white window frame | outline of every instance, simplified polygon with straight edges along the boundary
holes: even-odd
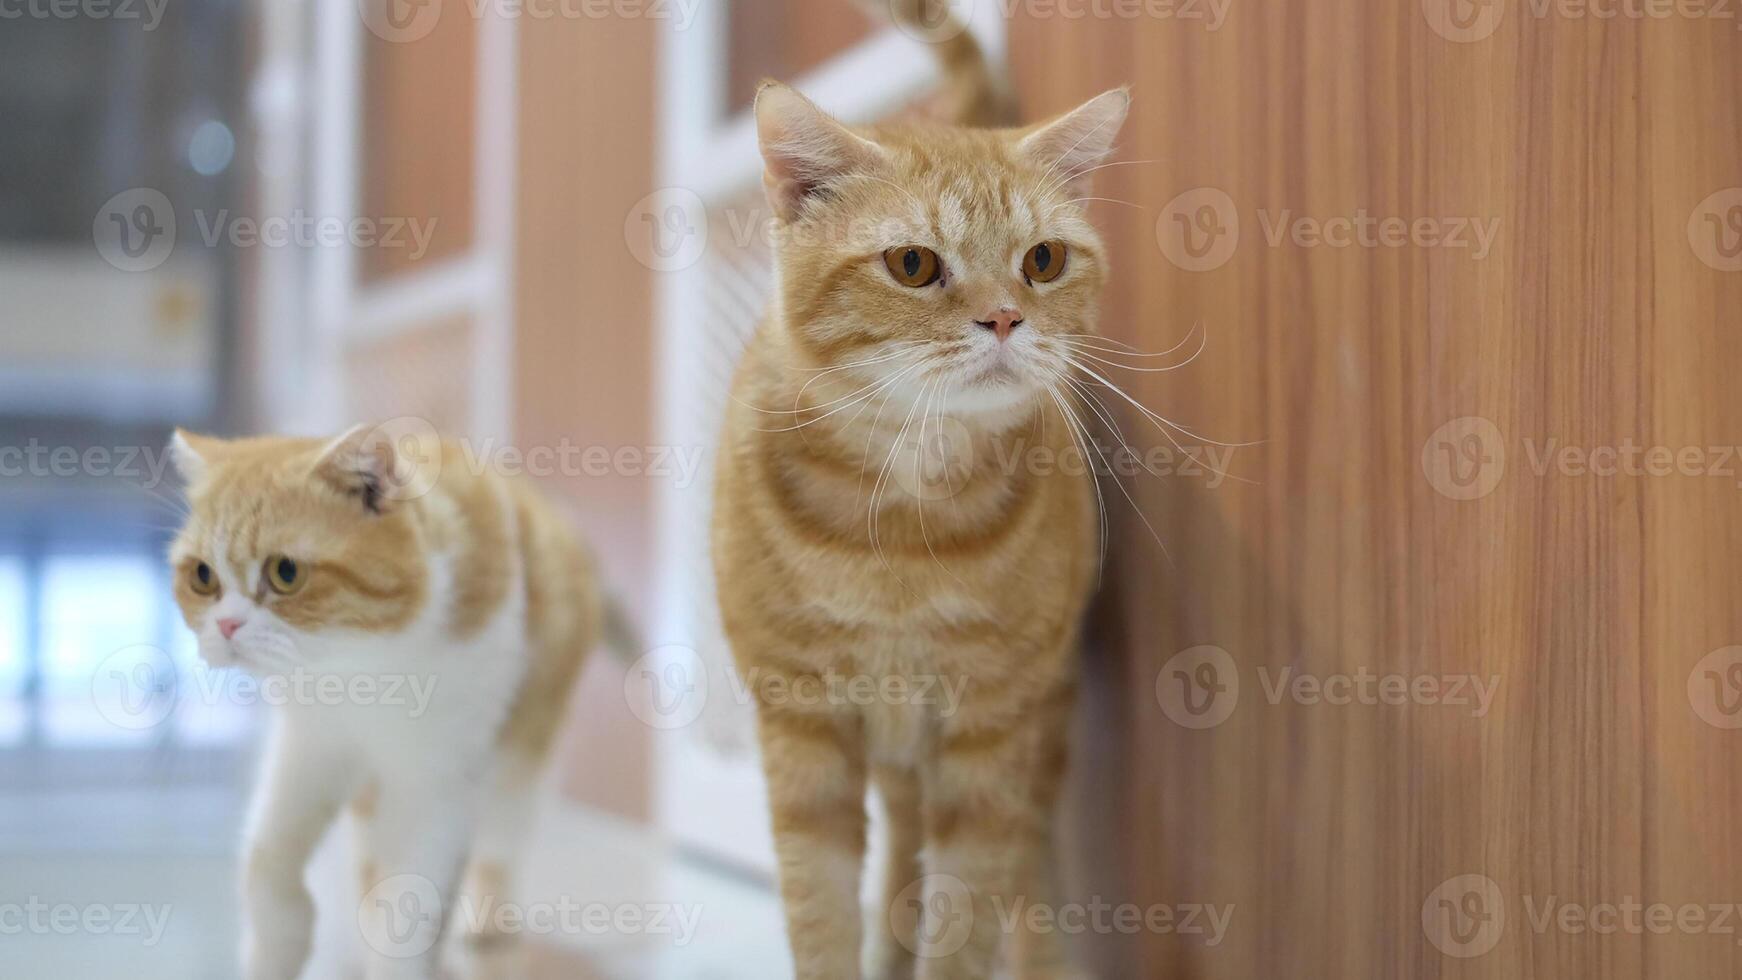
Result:
[[[513,439],[515,181],[518,156],[518,20],[489,4],[477,11],[473,205],[473,239],[466,252],[375,284],[358,279],[358,249],[350,244],[309,250],[305,266],[295,254],[265,257],[261,271],[259,369],[268,386],[265,423],[280,430],[330,434],[357,423],[385,420],[356,418],[346,385],[345,357],[353,348],[436,327],[462,316],[470,325],[472,375],[467,420],[471,436]],[[364,23],[354,0],[307,0],[313,13],[309,49],[313,70],[301,71],[300,5],[286,3],[284,13],[268,18],[256,109],[261,125],[264,169],[260,199],[265,214],[290,213],[302,199],[299,177],[308,175],[307,210],[314,216],[356,217],[363,170],[361,135]],[[298,132],[310,135],[306,171],[297,157]],[[450,8],[449,16],[471,16],[470,8]],[[305,92],[299,78],[314,79]]]

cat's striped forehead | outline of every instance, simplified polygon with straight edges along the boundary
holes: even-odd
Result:
[[[850,178],[857,187],[840,204],[846,209],[879,214],[885,218],[876,248],[888,248],[911,242],[933,243],[964,252],[990,248],[1001,252],[1016,243],[1028,244],[1047,237],[1092,237],[1080,201],[1071,200],[1061,172],[1039,166],[1017,152],[1005,134],[975,130],[892,127],[871,133],[884,150],[888,177],[872,173]]]

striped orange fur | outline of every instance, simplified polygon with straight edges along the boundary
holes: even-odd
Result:
[[[722,617],[741,675],[782,683],[753,683],[791,946],[799,979],[989,980],[1002,945],[1000,903],[1051,903],[1049,832],[1065,764],[1080,619],[1095,581],[1099,551],[1095,490],[1084,472],[1035,464],[1077,452],[1076,434],[1059,401],[1059,338],[1091,333],[1107,260],[1083,213],[1084,173],[1109,151],[1129,100],[1113,91],[1056,121],[1016,131],[894,123],[849,130],[787,88],[768,82],[756,102],[770,201],[780,219],[774,310],[745,353],[734,383],[717,475],[712,542]],[[867,787],[874,782],[890,817],[891,855],[875,929],[865,936],[858,901]],[[956,943],[927,942],[946,923],[918,914],[911,886],[923,872],[960,887],[964,908],[921,902],[933,918],[958,916],[972,923]],[[1022,980],[1073,975],[1054,937],[1017,937],[1010,950]],[[890,255],[912,245],[932,250],[948,273],[917,288],[897,280]],[[1069,255],[1063,274],[1041,284],[1024,273],[1024,255],[1042,241]],[[862,679],[870,697],[791,698],[787,693],[832,678]],[[927,681],[960,687],[959,704],[917,696]]]

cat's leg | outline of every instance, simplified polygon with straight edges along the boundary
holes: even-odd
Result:
[[[1003,922],[1017,907],[1028,854],[1045,838],[1047,822],[1037,806],[1031,778],[1039,749],[1034,719],[1022,712],[1005,712],[978,719],[964,712],[944,724],[930,758],[922,766],[923,815],[929,888],[924,900],[919,969],[920,980],[991,980],[1004,933]]]
[[[919,854],[924,842],[918,772],[888,765],[874,768],[874,780],[884,809],[888,851],[880,900],[869,912],[865,975],[868,980],[914,980],[919,917],[911,886],[923,875]]]
[[[468,869],[462,891],[471,907],[479,913],[472,921],[460,924],[466,929],[466,938],[476,942],[494,942],[507,938],[495,913],[505,903],[512,902],[519,855],[531,831],[536,809],[538,779],[542,768],[541,758],[531,758],[507,745],[498,752],[489,777],[485,781]]]
[[[758,728],[768,787],[781,886],[796,980],[856,980],[859,976],[862,931],[859,892],[865,843],[865,769],[863,735],[858,720],[829,709],[818,710],[764,703],[758,706]]]
[[[354,839],[353,843],[360,887],[359,895],[365,895],[381,880],[372,849],[372,826],[379,803],[379,787],[372,781],[364,784],[350,802],[350,810]]]
[[[1035,919],[1025,916],[1018,917],[1018,928],[1011,937],[1010,960],[1014,980],[1089,980],[1091,975],[1073,966],[1065,934],[1055,926],[1036,931],[1033,926],[1039,922],[1055,923],[1060,901],[1055,833],[1058,802],[1068,768],[1070,719],[1075,702],[1075,688],[1066,686],[1034,713],[1035,735],[1039,742],[1032,782],[1035,811],[1043,824],[1027,848],[1018,893],[1025,906],[1037,906],[1051,910],[1055,914]]]
[[[314,918],[313,901],[304,878],[307,862],[354,785],[347,760],[302,716],[281,713],[274,721],[264,759],[264,770],[251,806],[243,858],[243,894],[245,917],[242,959],[244,980],[295,980],[309,956]]]
[[[380,880],[374,883],[357,912],[368,951],[368,980],[435,980],[441,942],[450,917],[470,910],[457,909],[457,881],[469,850],[480,775],[477,765],[447,755],[455,769],[437,772],[426,766],[381,773],[379,806],[370,827],[370,845]],[[431,746],[430,755],[443,758],[441,750]]]

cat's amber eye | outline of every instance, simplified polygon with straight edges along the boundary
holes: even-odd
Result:
[[[300,591],[306,583],[307,573],[297,562],[285,556],[275,556],[267,560],[265,568],[268,583],[274,592],[283,595],[290,595]]]
[[[216,573],[208,564],[202,561],[197,563],[189,572],[189,588],[196,594],[202,596],[211,596],[218,593],[220,586]]]
[[[885,264],[892,276],[903,285],[915,288],[928,286],[939,280],[943,265],[935,252],[922,246],[908,245],[887,250],[884,254]]]
[[[1031,282],[1050,282],[1058,278],[1065,268],[1067,253],[1065,244],[1055,240],[1041,242],[1031,248],[1025,256],[1023,262],[1023,274]]]

